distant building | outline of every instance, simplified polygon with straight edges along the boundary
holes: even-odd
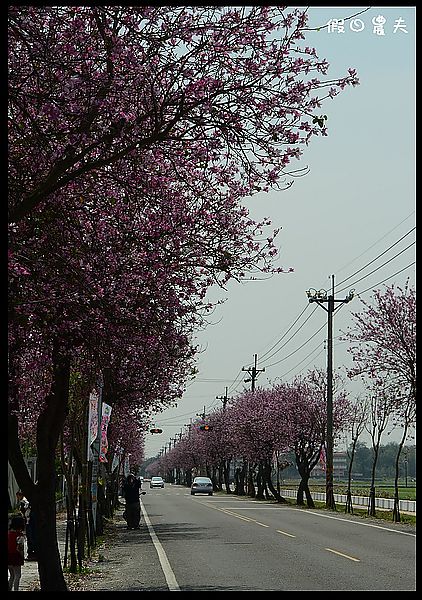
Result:
[[[347,467],[347,454],[346,450],[341,452],[333,452],[333,477],[338,479],[346,477],[348,472]],[[325,477],[326,474],[325,469],[325,465],[320,461],[314,468],[311,473],[311,477]]]

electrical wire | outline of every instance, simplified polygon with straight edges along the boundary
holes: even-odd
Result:
[[[388,281],[397,275],[401,273],[415,264],[416,261],[414,261],[402,269],[391,275],[383,280],[358,293],[356,294],[359,296],[369,291],[369,290],[373,291],[376,286],[380,285],[385,282]]]
[[[352,286],[366,278],[382,268],[383,267],[399,256],[404,252],[414,245],[415,245],[415,242],[412,242],[412,243],[397,254],[381,265],[356,281],[346,287],[348,287]],[[343,291],[348,288],[343,288],[337,291],[339,292],[339,293]]]
[[[309,307],[309,303],[308,303],[301,312],[296,319],[292,324],[288,330],[284,333],[282,337],[278,339],[276,343],[270,348],[264,354],[260,355],[260,360],[261,360],[265,359],[267,354],[271,352],[283,339],[296,323],[308,308]]]
[[[323,323],[323,325],[310,337],[300,346],[288,355],[277,361],[269,365],[265,365],[264,368],[269,368],[273,366],[282,362],[294,354],[299,350],[302,348],[312,339],[325,327],[325,323]]]
[[[415,214],[415,211],[412,211],[412,212],[392,229],[390,230],[375,242],[372,245],[359,255],[350,261],[345,265],[339,269],[337,269],[337,273],[343,270],[348,266],[357,260],[365,254],[374,247],[381,241],[396,229],[413,215]]]
[[[261,361],[265,357],[268,361],[286,346],[302,328],[314,313],[317,307],[313,311],[289,339],[279,348],[275,352],[271,353],[292,329],[305,312],[309,305],[308,303],[291,325],[279,339],[260,357]],[[338,287],[355,276],[384,255],[415,230],[415,226],[393,244],[368,263],[336,285]],[[196,382],[231,382],[229,390],[232,393],[236,392],[243,376],[241,369],[234,380],[224,379],[195,379],[190,385]],[[378,267],[345,288],[337,290],[339,293],[365,279],[388,264],[415,244],[413,241],[412,243]],[[288,355],[277,361],[271,364],[264,365],[264,368],[270,368],[286,360],[293,355],[307,344],[326,326],[325,322],[319,329],[302,344]],[[358,296],[362,295],[377,286],[391,279],[401,273],[415,264],[415,260],[413,262],[374,285],[355,294]],[[188,416],[192,417],[192,411],[184,414],[157,420],[157,422],[166,424],[171,427],[180,426],[168,422],[181,417]],[[303,359],[291,369],[281,376],[283,378],[294,370],[318,350],[320,343]],[[364,252],[347,264],[350,264],[364,254],[395,229],[394,228]],[[324,351],[324,347],[317,355],[302,368],[301,372]],[[206,408],[209,410],[215,407],[216,402],[214,402]],[[408,218],[412,215],[410,215],[395,227],[397,227]],[[343,308],[344,304],[337,308],[339,309]]]
[[[414,227],[409,231],[393,244],[388,248],[385,250],[375,258],[365,265],[360,269],[345,279],[341,281],[336,284],[336,287],[343,284],[345,282],[353,277],[366,268],[385,254],[411,233],[417,228],[415,227]]]

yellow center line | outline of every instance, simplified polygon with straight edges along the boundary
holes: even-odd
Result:
[[[350,556],[330,548],[324,548],[328,551],[343,557],[356,562],[360,562],[360,559]]]
[[[245,517],[227,509],[217,509],[228,514],[229,514],[238,518],[244,520],[251,522],[253,522],[261,526],[269,528],[270,526],[257,521],[254,519]]]
[[[281,534],[294,538],[296,537],[296,536],[289,533],[285,532],[281,530],[275,530]]]
[[[234,512],[228,509],[215,506],[211,505],[211,503],[206,503],[209,507],[229,515],[248,522],[252,522],[257,524],[261,526],[269,528],[270,526],[262,523],[253,519],[245,517]],[[351,556],[330,548],[324,548],[328,551],[345,558],[351,560],[355,562],[360,562],[360,559]],[[275,530],[281,534],[290,537],[295,538],[296,536],[281,530]]]
[[[230,511],[229,510],[216,507],[211,507],[224,513],[229,515],[234,516],[242,520],[249,522],[253,521],[252,520],[248,518],[237,514]]]
[[[252,519],[252,521],[261,526],[269,528],[270,526],[257,521]]]
[[[245,517],[227,509],[215,507],[213,506],[211,507],[224,513],[235,517],[248,522],[253,522],[263,527],[265,527],[269,528],[270,526],[257,521],[254,519]]]

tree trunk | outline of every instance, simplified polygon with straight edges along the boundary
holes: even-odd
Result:
[[[70,361],[69,357],[63,355],[55,343],[52,356],[53,378],[50,394],[46,400],[46,407],[38,418],[37,429],[37,450],[38,480],[33,504],[38,517],[38,524],[39,530],[43,534],[38,536],[38,566],[41,591],[68,591],[62,569],[57,541],[56,519],[55,484],[55,455],[59,436],[62,431],[68,408]]]
[[[296,504],[300,506],[303,506],[304,504],[304,490],[303,481],[301,478],[301,480],[298,487],[296,498]]]
[[[269,461],[265,463],[264,472],[264,476],[266,484],[274,497],[279,503],[287,503],[287,501],[281,494],[278,488],[276,489],[273,484],[271,476],[271,462]]]
[[[355,451],[357,440],[358,439],[353,439],[352,452],[351,450],[350,462],[348,472],[348,486],[346,494],[345,512],[353,514],[353,509],[351,489],[351,482],[352,468],[354,459]]]
[[[303,467],[302,463],[297,461],[298,470],[301,477],[301,479],[298,490],[297,495],[296,503],[300,506],[304,506],[304,501],[303,494],[305,494],[308,508],[314,508],[315,505],[308,486],[308,482],[310,477],[310,471],[309,471]]]
[[[38,480],[35,485],[30,477],[23,458],[19,442],[17,418],[13,415],[9,415],[9,434],[8,438],[9,460],[18,484],[30,502],[33,509],[37,516],[37,526],[39,534],[38,539],[37,557],[41,591],[68,591],[63,574],[57,540],[56,518],[55,483],[56,474],[55,465],[55,455],[59,437],[62,430],[67,413],[69,384],[70,362],[69,357],[61,354],[55,343],[52,355],[52,383],[49,395],[46,399],[46,405],[38,418],[37,427],[37,462]]]
[[[72,477],[68,475],[72,468],[72,459],[70,454],[69,465],[69,470],[63,469],[65,474],[67,491],[66,494],[66,511],[67,515],[66,538],[66,542],[64,562],[64,567],[67,567],[67,556],[70,551],[70,565],[69,569],[71,573],[77,573],[77,563],[75,545],[76,540],[75,535],[75,514],[76,512],[73,500]]]
[[[263,468],[262,461],[260,461],[258,465],[257,476],[257,485],[256,498],[261,500],[264,499],[264,487],[265,489],[263,474]]]
[[[254,482],[253,475],[254,477],[254,466],[253,466],[249,463],[248,469],[247,482],[247,495],[253,498],[256,496],[256,492]]]
[[[394,504],[392,518],[393,522],[400,522],[401,520],[399,502],[399,490],[398,486],[399,472],[399,463],[400,457],[407,435],[407,421],[406,423],[403,432],[401,441],[400,441],[396,457],[395,464],[395,485]]]
[[[229,474],[230,470],[230,459],[226,460],[224,460],[223,471],[224,469],[224,480],[227,494],[231,494]]]
[[[372,516],[376,516],[375,495],[375,477],[376,467],[378,456],[378,446],[372,450],[374,450],[374,458],[372,466],[371,481],[370,491],[369,496],[368,511],[368,515]]]
[[[235,477],[236,485],[235,490],[235,494],[240,496],[244,496],[245,494],[245,481],[247,465],[247,461],[243,459],[243,463],[241,468],[238,467],[236,470]]]

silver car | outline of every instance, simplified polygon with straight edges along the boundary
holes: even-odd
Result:
[[[160,477],[155,476],[151,478],[150,483],[150,488],[161,487],[159,488],[164,488],[164,480]]]
[[[213,495],[213,485],[211,480],[209,477],[199,476],[194,478],[191,487],[191,495],[200,494],[207,494],[211,496]]]

